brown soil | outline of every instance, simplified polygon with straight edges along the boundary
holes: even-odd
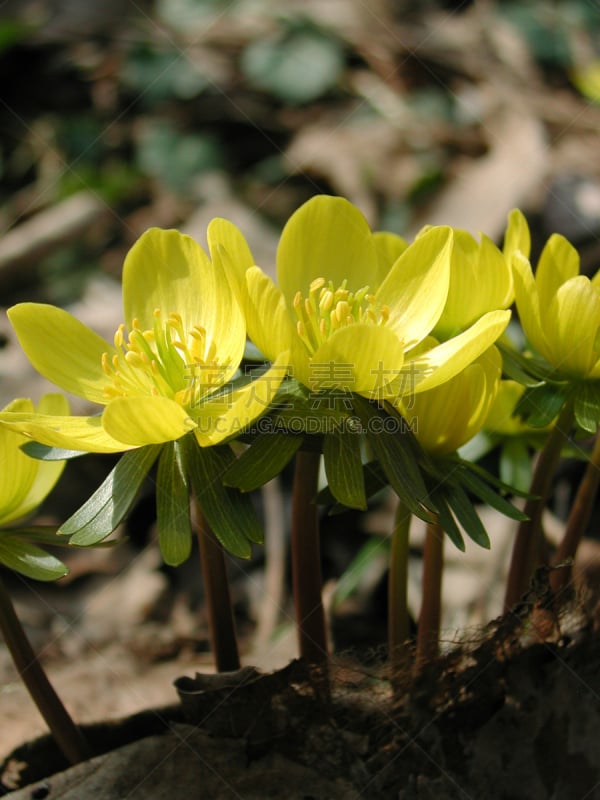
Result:
[[[232,674],[180,678],[176,683],[182,703],[144,712],[123,721],[83,727],[95,752],[100,753],[141,738],[159,734],[166,737],[184,721],[208,735],[225,759],[231,751],[232,769],[227,788],[205,795],[212,797],[284,797],[276,787],[285,785],[285,772],[295,765],[314,777],[311,790],[297,797],[419,798],[485,798],[489,800],[593,800],[600,797],[600,639],[590,623],[553,643],[524,643],[532,620],[513,616],[492,623],[476,643],[460,646],[430,665],[417,678],[397,677],[397,700],[393,699],[384,661],[340,657],[330,664],[331,694],[327,696],[323,675],[294,660],[283,669],[265,676],[249,667]],[[34,783],[67,766],[47,736],[16,749],[3,764],[5,782],[18,775],[18,785]],[[249,771],[264,768],[260,795],[247,789]]]

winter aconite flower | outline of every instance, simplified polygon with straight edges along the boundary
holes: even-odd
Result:
[[[510,262],[489,238],[482,234],[479,244],[468,232],[461,230],[454,230],[454,244],[451,260],[449,290],[445,306],[433,332],[436,337],[443,341],[465,330],[488,312],[508,308],[514,300],[512,272]]]
[[[20,416],[12,419],[22,432],[45,444],[86,451],[112,452],[177,440],[192,430],[201,446],[216,444],[233,435],[266,410],[280,380],[272,372],[225,393],[222,389],[237,373],[247,337],[244,316],[219,263],[212,261],[194,240],[174,230],[150,229],[137,241],[126,257],[123,273],[124,322],[116,330],[113,343],[106,341],[61,308],[43,304],[21,303],[7,312],[23,348],[35,368],[49,380],[68,392],[105,407],[101,417]]]
[[[0,426],[0,457],[3,465],[0,474],[0,563],[25,575],[41,580],[53,580],[66,574],[67,570],[59,560],[43,551],[35,542],[49,538],[47,533],[45,537],[40,529],[15,529],[15,524],[23,522],[44,500],[56,484],[64,468],[65,461],[41,461],[31,458],[20,449],[28,441],[26,437],[4,426]],[[61,415],[69,412],[67,399],[60,395],[46,395],[39,400],[38,411],[44,414]],[[16,399],[7,405],[2,411],[17,414],[30,414],[34,412],[34,403],[28,399]]]
[[[426,452],[436,456],[453,453],[479,431],[485,422],[496,395],[500,381],[502,364],[499,352],[495,347],[491,347],[457,375],[438,387],[418,394],[400,409],[412,423],[413,430],[419,442]]]
[[[418,237],[410,246],[394,234],[372,233],[362,213],[345,199],[318,195],[299,208],[289,219],[281,235],[277,255],[277,285],[255,264],[246,242],[234,226],[222,220],[213,221],[208,232],[212,251],[221,253],[225,266],[235,274],[251,340],[270,360],[278,359],[285,350],[290,352],[289,372],[313,392],[346,390],[372,398],[383,399],[433,388],[457,374],[495,341],[508,323],[509,311],[491,310],[460,335],[429,349],[418,348],[438,322],[447,301],[454,234],[449,227],[432,228]]]
[[[561,235],[553,234],[546,244],[539,259],[534,277],[531,265],[526,255],[518,251],[513,256],[516,305],[525,334],[532,348],[554,368],[557,377],[567,380],[600,379],[600,270],[592,279],[580,274],[580,258],[574,247]]]

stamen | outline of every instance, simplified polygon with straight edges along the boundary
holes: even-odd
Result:
[[[327,282],[321,276],[310,283],[308,297],[303,297],[300,290],[294,295],[293,306],[297,319],[297,332],[312,355],[334,330],[357,323],[365,324],[382,325],[388,321],[390,315],[389,306],[377,306],[376,295],[369,292],[369,286],[363,286],[355,292],[349,291],[346,279],[336,289],[331,281]]]
[[[157,307],[153,311],[153,327],[144,331],[138,318],[132,320],[129,335],[124,324],[118,327],[114,336],[116,353],[105,352],[101,358],[102,369],[108,380],[103,392],[107,399],[123,396],[148,395],[169,397],[186,406],[201,401],[204,394],[211,391],[210,386],[218,385],[223,374],[218,357],[217,346],[213,340],[208,344],[206,329],[198,324],[186,331],[181,315],[175,312],[165,317]],[[190,383],[190,375],[198,368],[210,367],[207,379],[200,384]]]

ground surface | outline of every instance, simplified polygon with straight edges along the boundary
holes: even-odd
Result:
[[[109,756],[53,779],[46,776],[65,765],[47,738],[17,750],[6,765],[5,784],[33,783],[33,787],[11,795],[15,800],[43,796],[75,800],[123,797],[138,798],[186,797],[189,785],[203,785],[211,798],[307,797],[330,798],[486,798],[502,800],[593,800],[600,796],[600,640],[588,627],[559,642],[524,646],[523,635],[531,623],[526,616],[491,625],[479,640],[430,665],[417,680],[401,677],[394,700],[384,665],[373,660],[368,666],[349,657],[335,659],[330,667],[331,696],[324,694],[322,675],[308,672],[299,661],[268,676],[247,668],[238,673],[179,678],[177,685],[182,703],[150,711],[123,724],[85,726],[86,735],[98,753],[141,737],[148,737]],[[167,666],[185,673],[185,664]],[[141,678],[140,691],[148,684]]]

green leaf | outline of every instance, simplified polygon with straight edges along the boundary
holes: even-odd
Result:
[[[501,352],[503,365],[503,373],[508,377],[527,387],[534,387],[542,385],[553,374],[551,369],[533,357],[525,355],[510,347],[503,343],[496,343]]]
[[[331,491],[336,499],[348,507],[363,510],[367,508],[361,451],[360,435],[354,433],[339,431],[333,431],[324,437],[323,451],[325,470]]]
[[[363,465],[363,478],[366,498],[370,498],[378,492],[388,486],[388,481],[378,461],[372,460]],[[337,501],[329,486],[325,486],[319,493],[317,497],[317,504],[322,505],[331,505],[329,512],[330,516],[342,513],[349,510],[347,506]]]
[[[256,38],[243,52],[241,63],[242,69],[250,81],[259,87],[270,92],[280,99],[288,103],[306,103],[316,99],[335,85],[344,66],[344,53],[340,41],[316,30],[305,29],[292,32],[287,36],[276,39]]]
[[[113,532],[128,512],[141,485],[157,457],[163,445],[148,445],[125,453],[103,483],[81,508],[72,515],[59,529],[59,534],[72,537],[70,543],[81,546],[88,546],[97,544]]]
[[[463,468],[460,473],[460,481],[463,487],[470,491],[481,500],[497,510],[504,515],[514,520],[521,521],[528,519],[527,516],[494,490],[490,484],[493,480],[495,484],[495,479],[484,470],[480,468],[475,469],[475,465],[463,463]],[[496,483],[504,489],[502,490],[512,491],[512,487],[506,486],[499,481]],[[515,494],[524,494],[520,491]]]
[[[465,545],[463,537],[448,505],[443,488],[438,487],[433,489],[431,493],[436,503],[438,520],[441,527],[458,549],[463,552],[465,551]]]
[[[35,545],[21,539],[19,535],[2,532],[0,536],[0,563],[13,570],[27,577],[43,581],[50,581],[58,579],[67,574],[68,569],[61,561]]]
[[[487,532],[472,503],[463,488],[459,485],[448,484],[444,488],[445,496],[456,517],[469,537],[477,544],[486,549],[490,549],[490,541]]]
[[[515,436],[506,439],[500,450],[499,465],[499,469],[500,479],[506,484],[522,491],[527,492],[531,484],[532,476],[532,460],[529,449],[526,442],[521,437]]]
[[[234,487],[245,492],[251,491],[258,488],[280,473],[302,445],[303,437],[281,434],[276,434],[268,432],[257,436],[249,447],[233,463],[223,476],[223,482],[228,486]]]
[[[189,489],[183,469],[178,442],[169,442],[162,450],[158,461],[156,491],[157,526],[160,550],[165,563],[171,566],[177,566],[187,560],[191,552],[192,542]]]
[[[526,389],[516,405],[515,414],[521,417],[525,422],[533,427],[544,427],[552,423],[561,410],[568,397],[569,389],[568,384],[560,384],[546,383],[539,386]]]
[[[38,460],[49,461],[68,460],[89,454],[83,451],[68,450],[44,445],[36,442],[30,441],[21,446],[21,450],[27,455]]]
[[[575,396],[574,409],[575,419],[578,425],[584,430],[590,433],[595,433],[600,423],[600,381],[584,381],[577,385]]]
[[[179,442],[183,454],[186,473],[190,481],[197,501],[214,534],[225,548],[234,555],[244,558],[249,558],[251,554],[251,542],[262,544],[263,533],[255,512],[250,496],[223,484],[223,477],[236,458],[228,446],[217,446],[200,448],[193,436],[187,436]]]
[[[425,461],[426,457],[405,420],[400,415],[392,416],[363,398],[355,396],[355,406],[373,451],[388,481],[398,496],[411,512],[425,521],[432,521],[431,512],[437,511],[425,485],[419,466]]]

